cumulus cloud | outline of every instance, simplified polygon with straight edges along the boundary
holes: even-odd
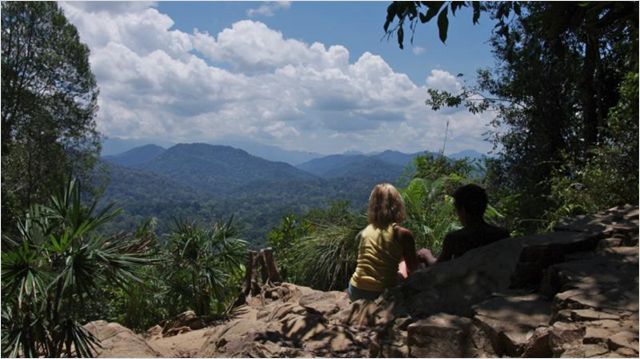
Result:
[[[433,69],[428,77],[427,76],[426,82],[428,87],[433,89],[442,90],[454,93],[459,92],[462,88],[462,81],[448,72],[443,70]]]
[[[100,87],[98,127],[108,137],[138,139],[161,139],[171,142],[216,142],[228,137],[243,137],[260,142],[267,142],[287,148],[329,153],[352,149],[371,151],[389,148],[406,151],[440,148],[447,119],[451,121],[452,137],[478,139],[486,129],[487,118],[465,113],[433,113],[424,104],[427,87],[452,90],[461,88],[458,79],[444,70],[433,70],[424,85],[417,85],[405,74],[395,71],[381,56],[368,52],[353,60],[347,48],[338,44],[307,43],[293,39],[259,21],[243,20],[236,22],[216,34],[195,30],[189,33],[174,29],[174,20],[157,10],[152,2],[141,5],[113,4],[62,3],[67,17],[78,28],[81,38],[91,49],[90,61]],[[460,149],[469,148],[470,140],[461,140]]]
[[[277,10],[284,9],[288,9],[292,3],[289,1],[276,1],[274,2],[266,2],[257,8],[248,9],[246,13],[250,17],[263,16],[270,17],[274,15]]]

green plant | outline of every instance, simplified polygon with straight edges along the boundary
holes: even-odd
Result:
[[[444,236],[447,232],[461,228],[456,215],[453,204],[453,198],[447,193],[446,188],[454,183],[461,183],[464,179],[455,175],[453,176],[444,176],[434,180],[419,178],[413,179],[406,188],[401,190],[406,209],[407,217],[403,225],[413,232],[416,242],[416,246],[428,248],[436,252],[440,250]]]
[[[3,236],[2,271],[2,354],[8,356],[37,356],[58,357],[62,354],[89,357],[98,343],[97,339],[79,324],[84,309],[89,302],[97,300],[95,296],[98,288],[106,282],[126,287],[132,281],[140,281],[133,273],[136,268],[150,262],[147,256],[147,240],[143,238],[106,237],[97,233],[97,229],[114,218],[118,213],[109,206],[96,213],[96,201],[87,206],[82,204],[79,186],[75,181],[69,181],[62,193],[52,196],[48,205],[33,205],[18,225],[16,237]]]
[[[339,215],[340,221],[317,222],[312,224],[315,229],[313,233],[301,239],[299,246],[294,249],[293,253],[299,261],[302,272],[303,284],[322,290],[344,290],[356,266],[359,243],[356,237],[359,232],[368,225],[366,215],[351,213],[345,207],[345,212]]]
[[[270,231],[267,237],[267,244],[272,247],[274,251],[275,260],[279,270],[280,274],[284,280],[291,282],[299,282],[300,268],[301,263],[299,259],[291,255],[291,252],[300,245],[301,239],[309,234],[310,230],[310,224],[305,220],[295,215],[291,214],[283,217],[278,225]]]
[[[208,315],[213,312],[222,313],[228,301],[238,293],[239,287],[238,279],[242,277],[244,269],[241,263],[244,259],[246,254],[246,242],[236,238],[236,232],[232,224],[233,216],[225,223],[216,223],[209,227],[203,228],[196,223],[177,220],[173,231],[168,235],[165,252],[166,264],[165,278],[168,284],[168,300],[165,304],[173,311],[191,309],[199,315]]]

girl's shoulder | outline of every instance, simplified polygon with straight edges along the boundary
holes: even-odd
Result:
[[[409,237],[407,236],[413,237],[413,236],[412,232],[408,229],[399,225],[395,224],[397,225],[394,225],[394,229],[400,238],[401,237]]]

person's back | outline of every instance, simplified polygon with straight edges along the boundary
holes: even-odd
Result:
[[[485,222],[481,222],[476,224],[468,226],[456,231],[450,232],[445,236],[441,253],[438,258],[438,262],[446,261],[461,256],[468,251],[491,243],[509,237],[509,233],[506,229],[491,225]]]
[[[399,241],[394,238],[394,225],[390,225],[384,229],[379,229],[370,224],[357,236],[360,242],[356,269],[351,279],[350,283],[359,289],[376,292],[380,292],[387,288],[396,285],[398,264],[402,257],[402,248]]]
[[[356,268],[348,284],[348,292],[351,300],[365,299],[374,300],[387,288],[394,286],[397,282],[398,278],[399,263],[404,259],[406,263],[407,274],[415,270],[418,265],[413,236],[409,230],[398,225],[405,219],[404,203],[400,194],[392,185],[385,183],[375,186],[369,198],[368,211],[368,226],[358,234],[359,248]]]
[[[462,229],[448,233],[444,239],[441,254],[437,257],[437,262],[441,262],[453,259],[461,256],[468,251],[491,243],[495,241],[509,237],[509,232],[505,229],[489,224],[484,221],[484,213],[486,209],[488,201],[486,192],[483,188],[474,184],[469,184],[459,187],[453,194],[456,212],[463,227]],[[432,265],[435,260],[430,255],[425,253],[424,261]]]

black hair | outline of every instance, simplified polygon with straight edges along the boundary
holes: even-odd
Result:
[[[468,184],[458,188],[453,194],[454,202],[455,207],[459,209],[462,208],[470,215],[475,216],[483,216],[487,206],[488,200],[486,192],[483,188],[475,184]]]

